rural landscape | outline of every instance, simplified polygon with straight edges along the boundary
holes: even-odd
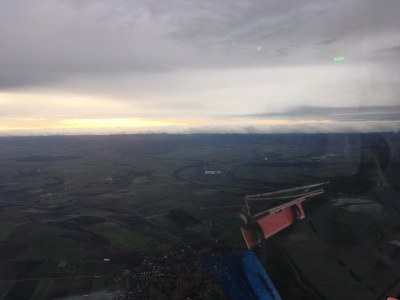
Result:
[[[137,135],[94,136],[0,137],[0,300],[21,299],[41,300],[56,299],[229,299],[236,287],[226,287],[220,277],[225,272],[230,272],[229,260],[246,249],[240,229],[241,221],[238,215],[246,195],[269,192],[310,184],[327,182],[327,193],[305,204],[306,218],[263,243],[256,252],[284,299],[384,299],[388,295],[397,296],[400,292],[400,180],[400,134],[350,134],[212,135],[206,134],[184,135]]]
[[[167,0],[0,0],[0,300],[360,300],[400,300],[400,0],[295,0]]]

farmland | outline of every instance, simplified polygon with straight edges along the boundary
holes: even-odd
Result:
[[[0,299],[57,299],[91,294],[95,297],[118,296],[125,291],[139,298],[178,299],[210,297],[224,299],[223,293],[212,275],[201,269],[198,258],[221,249],[234,253],[242,251],[246,248],[240,233],[240,220],[236,214],[223,213],[217,208],[243,205],[244,195],[272,191],[352,176],[359,169],[362,136],[356,134],[330,135],[145,135],[0,138]],[[298,225],[292,240],[285,241],[288,235],[284,232],[280,239],[299,250],[289,254],[299,260],[309,255],[295,239],[301,240],[306,229]],[[394,150],[395,155],[387,172],[390,182],[400,171],[396,162],[400,147],[398,135],[388,134],[385,138]],[[161,274],[179,271],[181,280],[163,279],[163,285],[151,284]],[[344,196],[333,191],[328,197]],[[333,208],[322,208],[331,216]],[[190,273],[197,274],[196,281],[190,279]],[[217,170],[216,174],[207,174],[208,170]],[[184,268],[179,261],[187,261]]]

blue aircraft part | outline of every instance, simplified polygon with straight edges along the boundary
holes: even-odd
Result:
[[[262,300],[282,300],[277,290],[268,275],[261,263],[253,251],[247,250],[241,257],[243,268],[244,273],[247,280],[251,288],[257,299]]]
[[[257,300],[282,300],[279,294],[258,258],[253,251],[247,250],[240,257],[230,253],[215,253],[202,256],[202,266],[214,277],[229,299],[236,300]]]
[[[257,299],[254,294],[245,278],[243,271],[242,263],[238,256],[230,253],[221,252],[221,253],[206,254],[201,258],[202,265],[218,283],[221,288],[229,299],[236,300],[255,300]]]

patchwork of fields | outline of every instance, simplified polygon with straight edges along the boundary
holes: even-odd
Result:
[[[173,298],[178,299],[209,297],[224,299],[223,294],[212,278],[197,265],[197,260],[202,254],[220,250],[238,252],[246,248],[240,234],[240,219],[233,213],[221,212],[220,207],[234,207],[243,205],[243,196],[326,181],[335,176],[349,176],[358,171],[360,159],[360,135],[228,135],[224,136],[204,135],[171,136],[165,135],[0,138],[0,299],[43,299],[77,298],[88,295],[85,299],[106,299],[126,293],[127,296],[157,299]],[[179,278],[156,279],[166,272],[176,272],[175,265],[179,265],[179,260],[187,262]],[[398,147],[397,135],[388,137]],[[191,272],[198,273],[198,279],[189,279]],[[169,256],[172,260],[161,260]]]

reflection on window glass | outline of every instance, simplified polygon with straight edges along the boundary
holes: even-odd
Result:
[[[245,0],[91,1],[69,0],[2,0],[0,7],[0,300],[105,299],[194,299],[339,300],[356,299],[373,300],[400,299],[400,72],[400,2],[396,0],[369,1],[359,0],[317,1]]]

